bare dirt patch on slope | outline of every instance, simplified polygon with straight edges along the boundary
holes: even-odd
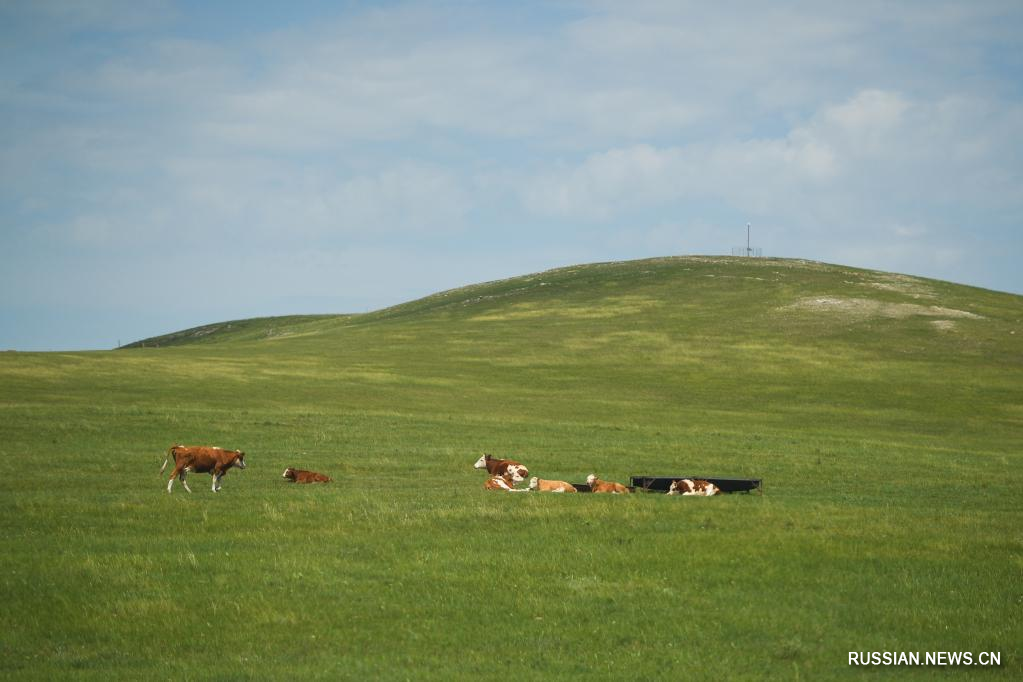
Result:
[[[866,320],[874,318],[903,319],[916,316],[941,318],[946,321],[957,319],[982,319],[982,316],[966,311],[934,305],[924,305],[913,303],[903,303],[887,302],[861,298],[828,296],[824,297],[807,297],[780,309],[784,311],[805,312],[826,315],[831,315],[854,320]]]

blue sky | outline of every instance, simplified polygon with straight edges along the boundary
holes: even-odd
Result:
[[[1023,76],[1023,6],[1018,2],[680,2],[212,2],[33,0],[0,3],[0,349],[38,350],[99,349],[210,322],[266,315],[369,311],[448,288],[578,263],[681,254],[725,254],[744,242],[747,221],[765,255],[811,259],[931,277],[1023,294]]]

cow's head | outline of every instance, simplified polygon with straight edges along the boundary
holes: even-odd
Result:
[[[588,474],[586,481],[587,485],[591,486],[592,487],[597,480],[597,478],[594,474],[590,474],[589,476]]]
[[[534,476],[530,480],[528,488],[535,490],[537,489],[539,485],[539,481],[538,477]]]
[[[474,467],[476,469],[485,469],[487,460],[490,459],[490,455],[484,454],[475,462]]]
[[[234,454],[235,455],[232,460],[231,464],[241,469],[245,469],[246,467],[244,460],[244,452],[235,449]]]
[[[294,480],[295,474],[293,468],[289,467],[284,470],[282,477],[288,479]]]

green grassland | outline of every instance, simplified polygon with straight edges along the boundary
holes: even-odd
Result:
[[[210,325],[109,352],[0,353],[0,676],[22,679],[649,679],[1020,678],[1023,644],[1023,297],[942,282],[803,261],[688,257],[579,266],[458,289],[370,314],[274,318]],[[627,482],[630,475],[695,475],[763,478],[764,494],[700,498],[488,493],[472,463],[484,451],[521,460],[540,477],[582,481],[588,473]],[[216,495],[207,476],[191,475],[192,493],[166,493],[158,470],[172,442],[244,449],[248,469],[230,472]],[[849,668],[849,651],[996,651],[1001,668]],[[327,472],[334,484],[296,487],[280,478],[287,465]]]

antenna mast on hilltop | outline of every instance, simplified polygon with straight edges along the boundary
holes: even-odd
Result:
[[[762,249],[759,247],[751,247],[751,224],[747,221],[747,243],[745,248],[741,247],[732,247],[732,256],[758,257],[762,257]]]

